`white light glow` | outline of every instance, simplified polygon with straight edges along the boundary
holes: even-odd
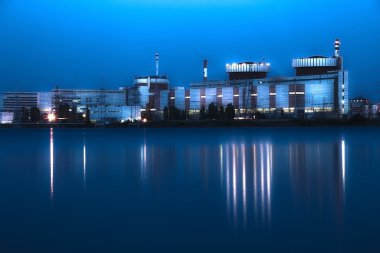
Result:
[[[54,122],[56,119],[56,117],[54,113],[49,113],[48,116],[48,121],[50,122]]]

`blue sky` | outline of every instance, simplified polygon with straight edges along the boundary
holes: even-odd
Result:
[[[206,57],[209,61],[209,74],[211,79],[227,79],[224,68],[227,62],[263,60],[271,62],[272,69],[271,76],[292,75],[291,58],[314,55],[332,55],[334,38],[340,38],[342,42],[342,54],[345,58],[345,68],[350,71],[350,90],[351,96],[362,94],[380,102],[380,82],[379,67],[380,51],[377,45],[380,41],[380,1],[376,0],[355,1],[351,0],[311,0],[307,1],[287,0],[236,0],[232,1],[216,0],[203,1],[199,0],[60,0],[0,0],[0,90],[49,90],[57,85],[63,88],[116,88],[122,85],[131,83],[135,75],[154,74],[154,53],[158,50],[161,56],[160,73],[168,73],[174,86],[185,86],[202,78],[202,62]]]

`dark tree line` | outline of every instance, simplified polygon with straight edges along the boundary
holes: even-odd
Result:
[[[203,105],[202,108],[201,106],[199,119],[202,120],[207,120],[205,119],[214,120],[233,120],[235,116],[235,111],[234,107],[231,103],[226,106],[226,108],[225,109],[223,105],[219,107],[216,104],[212,103],[208,106],[207,112],[205,107]]]
[[[67,104],[60,104],[56,109],[57,122],[64,122],[64,123],[68,122],[72,123],[81,122],[91,123],[90,112],[89,108],[86,109],[85,118],[82,113],[78,113],[76,107],[72,107]],[[17,117],[21,123],[32,123],[47,122],[47,113],[41,113],[40,109],[36,107],[28,108],[24,107],[17,113]]]
[[[21,112],[21,114],[20,119],[21,123],[37,123],[41,121],[41,116],[39,108],[35,107],[30,108],[32,109],[26,109],[28,108],[24,107]]]
[[[223,105],[219,107],[214,103],[209,104],[209,105],[207,109],[203,106],[201,107],[199,117],[200,120],[233,120],[235,116],[235,111],[234,107],[230,102],[225,109]],[[188,115],[186,111],[185,110],[181,110],[173,106],[168,107],[165,107],[163,112],[164,118],[164,120],[186,120],[188,119]]]
[[[181,110],[175,107],[176,106],[171,106],[168,108],[169,107],[164,107],[164,119],[167,120],[184,120],[188,119],[188,116],[186,111],[185,110]]]

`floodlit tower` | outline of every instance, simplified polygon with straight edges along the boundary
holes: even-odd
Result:
[[[335,57],[339,57],[340,55],[339,56],[340,47],[341,43],[339,39],[336,39],[335,42]]]
[[[155,56],[156,69],[156,73],[155,73],[157,77],[159,74],[159,53],[156,53]]]
[[[208,81],[208,61],[209,60],[205,59],[203,65],[204,70],[203,73],[203,81],[206,82]]]

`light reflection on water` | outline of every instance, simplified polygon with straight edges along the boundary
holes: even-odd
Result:
[[[226,157],[221,156],[220,165],[225,164],[225,167],[221,166],[221,171],[225,171],[225,174],[221,174],[223,185],[225,185],[227,211],[229,219],[232,219],[235,227],[241,224],[245,227],[247,226],[247,215],[252,215],[257,223],[264,223],[269,224],[271,216],[271,198],[272,176],[272,146],[267,143],[263,143],[248,145],[242,142],[240,145],[234,144],[230,144],[223,145],[223,149],[227,155]],[[248,205],[253,205],[252,213],[247,211]],[[228,201],[232,198],[232,202]]]
[[[193,170],[201,169],[203,184],[208,186],[211,173],[214,177],[217,171],[220,177],[219,183],[225,197],[226,213],[229,222],[235,227],[245,227],[249,226],[270,227],[272,215],[272,208],[273,174],[278,170],[289,169],[289,178],[293,187],[292,195],[296,198],[306,193],[318,195],[319,203],[316,207],[320,209],[324,208],[324,198],[328,199],[332,197],[325,194],[332,194],[334,198],[333,202],[339,206],[337,212],[342,212],[344,203],[346,163],[346,150],[344,138],[338,139],[330,145],[318,142],[314,144],[294,143],[280,147],[274,147],[272,142],[267,140],[259,140],[251,142],[246,140],[223,143],[215,143],[209,146],[194,147],[184,145],[173,150],[155,144],[148,144],[144,135],[144,141],[140,147],[141,175],[142,183],[153,179],[155,175],[148,174],[160,167],[153,162],[157,160],[153,150],[160,151],[164,155],[164,159],[171,160],[175,157],[186,157],[195,163],[191,166]],[[276,161],[276,167],[274,170],[274,156],[278,157],[279,153],[290,155]],[[176,169],[180,170],[187,166],[179,163]],[[209,172],[216,165],[220,166],[218,170]],[[309,201],[315,201],[309,195],[305,198]],[[329,192],[324,187],[335,190]],[[153,163],[147,165],[147,160]],[[172,153],[167,153],[169,149]]]
[[[42,136],[49,142],[47,151],[44,142],[34,140],[30,144],[30,152],[36,159],[33,164],[24,159],[12,160],[12,154],[17,146],[17,138],[13,137],[16,145],[2,151],[0,188],[5,192],[5,180],[12,182],[12,178],[17,175],[17,180],[25,178],[26,182],[47,182],[25,191],[35,192],[23,200],[23,196],[10,196],[20,198],[20,205],[28,203],[27,198],[43,203],[45,191],[50,190],[51,213],[73,213],[76,220],[88,219],[89,208],[94,222],[104,219],[106,213],[109,224],[127,229],[133,221],[144,231],[150,230],[163,233],[161,240],[165,241],[164,236],[175,237],[180,235],[161,228],[160,221],[165,228],[185,229],[187,237],[196,238],[194,232],[200,230],[211,231],[227,242],[232,239],[226,236],[230,230],[256,239],[265,234],[280,241],[283,236],[300,237],[311,234],[319,238],[336,236],[336,240],[343,240],[345,233],[352,232],[364,222],[352,225],[347,217],[352,217],[353,208],[365,208],[355,196],[361,196],[356,191],[370,186],[374,188],[379,185],[371,180],[377,177],[367,176],[366,183],[357,188],[352,187],[359,182],[352,175],[365,175],[366,170],[375,173],[373,167],[376,163],[367,156],[368,161],[355,159],[355,154],[367,155],[375,153],[377,142],[370,137],[366,138],[372,144],[365,145],[356,134],[349,132],[335,132],[327,136],[318,131],[312,134],[295,131],[287,135],[280,135],[264,130],[254,134],[247,130],[240,132],[197,130],[180,130],[176,131],[166,130],[128,130],[112,133],[105,131],[76,131],[50,129],[49,134],[44,132],[34,138]],[[61,220],[62,214],[57,216],[55,222],[65,227],[65,220]],[[4,200],[5,211],[14,212],[13,207]],[[23,223],[14,222],[15,229],[23,231]],[[20,174],[13,174],[32,167],[35,162],[37,170],[28,170]],[[378,193],[367,190],[361,194],[370,196]],[[366,227],[371,227],[373,221],[365,220]],[[46,212],[43,207],[36,206],[38,212]],[[94,230],[95,235],[103,235],[102,230]],[[85,227],[77,231],[90,233]],[[235,238],[232,244],[244,239]],[[7,170],[12,165],[16,170]],[[310,232],[309,227],[313,227],[314,232]],[[380,225],[380,220],[373,223]],[[48,153],[49,160],[44,159]],[[38,174],[44,170],[46,174]],[[380,210],[374,207],[370,210]],[[0,227],[1,232],[7,232]],[[248,239],[245,244],[250,244]]]
[[[53,200],[54,194],[54,133],[52,127],[50,130],[50,194],[51,200]]]

